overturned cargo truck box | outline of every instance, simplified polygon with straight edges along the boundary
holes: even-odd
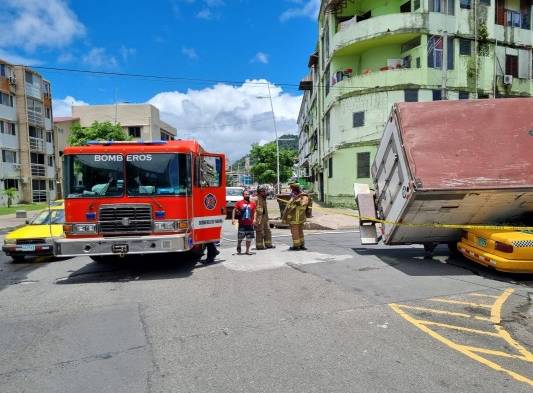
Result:
[[[478,224],[482,225],[519,222],[524,214],[533,211],[533,98],[514,98],[510,99],[459,101],[445,101],[421,103],[398,103],[393,106],[372,166],[373,192],[365,185],[355,184],[354,188],[360,212],[361,239],[363,244],[375,244],[381,238],[386,245],[416,243],[424,244],[451,243],[460,239],[460,229],[437,227],[433,224]],[[385,220],[378,228],[373,218]]]

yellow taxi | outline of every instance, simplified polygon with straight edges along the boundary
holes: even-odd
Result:
[[[533,273],[533,231],[490,230],[484,229],[471,229],[473,230],[463,231],[461,240],[457,244],[458,251],[462,253],[465,257],[473,261],[503,272],[528,273]]]
[[[52,203],[49,209],[41,210],[34,219],[26,225],[10,232],[5,237],[2,249],[6,255],[10,256],[14,261],[19,262],[24,260],[25,256],[44,256],[53,255],[53,239],[63,235],[64,211],[64,204]]]

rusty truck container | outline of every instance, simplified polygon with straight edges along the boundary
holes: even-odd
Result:
[[[356,196],[362,217],[376,217],[387,221],[376,232],[376,224],[370,220],[361,219],[361,235],[363,244],[376,244],[380,236],[386,245],[416,243],[427,244],[450,243],[460,239],[460,229],[433,228],[430,224],[494,224],[517,221],[524,213],[533,211],[533,98],[514,98],[510,99],[444,101],[420,103],[399,103],[394,105],[387,123],[371,169],[374,186],[373,192],[361,185],[355,185]]]

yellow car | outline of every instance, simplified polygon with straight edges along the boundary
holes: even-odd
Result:
[[[34,219],[26,225],[10,232],[5,237],[2,249],[6,255],[11,256],[15,262],[23,261],[25,256],[38,256],[53,255],[53,239],[63,235],[64,211],[64,205],[55,205],[47,209],[40,211]]]
[[[458,251],[462,253],[466,258],[483,265],[492,267],[499,271],[521,273],[533,273],[533,231],[485,230],[474,230],[463,231],[461,239],[457,245]]]

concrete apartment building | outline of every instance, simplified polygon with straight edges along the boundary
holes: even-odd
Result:
[[[150,104],[118,104],[114,105],[94,105],[72,106],[72,116],[68,117],[58,117],[54,118],[54,132],[56,156],[61,157],[65,148],[68,144],[68,139],[70,134],[70,130],[73,124],[79,124],[83,127],[88,127],[96,121],[118,123],[123,127],[125,133],[129,135],[135,140],[151,141],[158,140],[171,140],[176,138],[177,132],[176,128],[166,123],[160,119],[159,110],[154,106]],[[58,160],[57,171],[58,180],[62,185],[63,175],[62,160]]]
[[[56,168],[56,161],[54,155],[54,142],[52,124],[52,100],[50,83],[42,78],[40,74],[24,66],[15,66],[0,59],[0,146],[2,155],[0,164],[0,190],[11,188],[16,188],[18,192],[14,202],[45,202],[49,191],[51,199],[55,199],[57,187]],[[3,203],[6,197],[1,196]]]
[[[533,96],[533,63],[532,0],[322,0],[318,19],[319,33],[316,53],[311,54],[308,64],[309,73],[299,85],[304,95],[299,117],[300,174],[307,179],[320,200],[336,205],[353,205],[353,182],[370,182],[370,167],[385,123],[393,103],[405,101],[428,101],[444,99],[473,99]]]

